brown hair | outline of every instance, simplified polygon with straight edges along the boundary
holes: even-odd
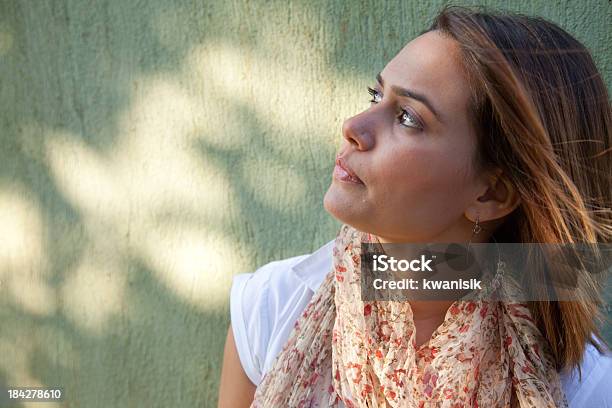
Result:
[[[479,169],[501,168],[520,196],[521,204],[492,235],[497,242],[558,243],[609,243],[612,235],[612,211],[611,108],[606,86],[588,50],[562,28],[542,18],[501,11],[492,12],[485,7],[471,8],[451,5],[444,7],[426,31],[437,30],[458,42],[461,50],[462,66],[471,88],[469,112],[479,142],[474,165]],[[594,280],[579,292],[577,301],[529,301],[531,313],[550,345],[558,368],[579,366],[588,341],[602,353],[594,335],[607,347],[596,325],[603,320],[600,288]]]

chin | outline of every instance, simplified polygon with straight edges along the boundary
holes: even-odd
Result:
[[[363,222],[369,218],[364,212],[354,205],[356,199],[352,199],[336,189],[332,184],[326,193],[323,199],[323,205],[326,211],[336,219],[341,222],[352,226],[357,229],[363,231],[367,224]]]

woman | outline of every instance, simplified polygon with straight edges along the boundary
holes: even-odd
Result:
[[[361,242],[540,242],[545,243],[610,242],[612,190],[611,111],[606,87],[586,48],[559,27],[540,18],[483,12],[448,5],[438,14],[430,28],[405,46],[377,77],[377,84],[368,90],[372,97],[370,108],[344,122],[342,132],[345,139],[338,154],[332,182],[324,198],[325,209],[344,224],[337,237],[313,254],[270,263],[253,274],[237,275],[231,293],[232,323],[228,332],[219,398],[219,407],[298,407],[320,406],[375,407],[501,407],[612,406],[611,380],[612,358],[596,327],[600,302],[599,293],[578,292],[576,302],[544,301],[522,303],[441,301],[362,302],[358,292],[359,246]]]

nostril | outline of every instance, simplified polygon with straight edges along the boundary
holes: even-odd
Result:
[[[365,151],[373,148],[375,144],[375,132],[378,131],[376,127],[380,122],[367,112],[363,112],[345,120],[342,126],[343,137],[352,145],[359,150]]]
[[[359,143],[358,140],[357,140],[349,135],[347,138],[347,139],[351,144],[356,146],[359,147]]]
[[[342,127],[343,137],[351,144],[355,146],[359,149],[363,149],[363,144],[364,139],[356,122],[355,117],[353,117],[348,119],[344,122]]]

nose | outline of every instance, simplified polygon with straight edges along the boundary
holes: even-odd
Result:
[[[374,124],[371,119],[364,117],[362,113],[345,120],[342,126],[342,133],[344,138],[357,149],[363,151],[372,149],[375,143],[374,132]]]

